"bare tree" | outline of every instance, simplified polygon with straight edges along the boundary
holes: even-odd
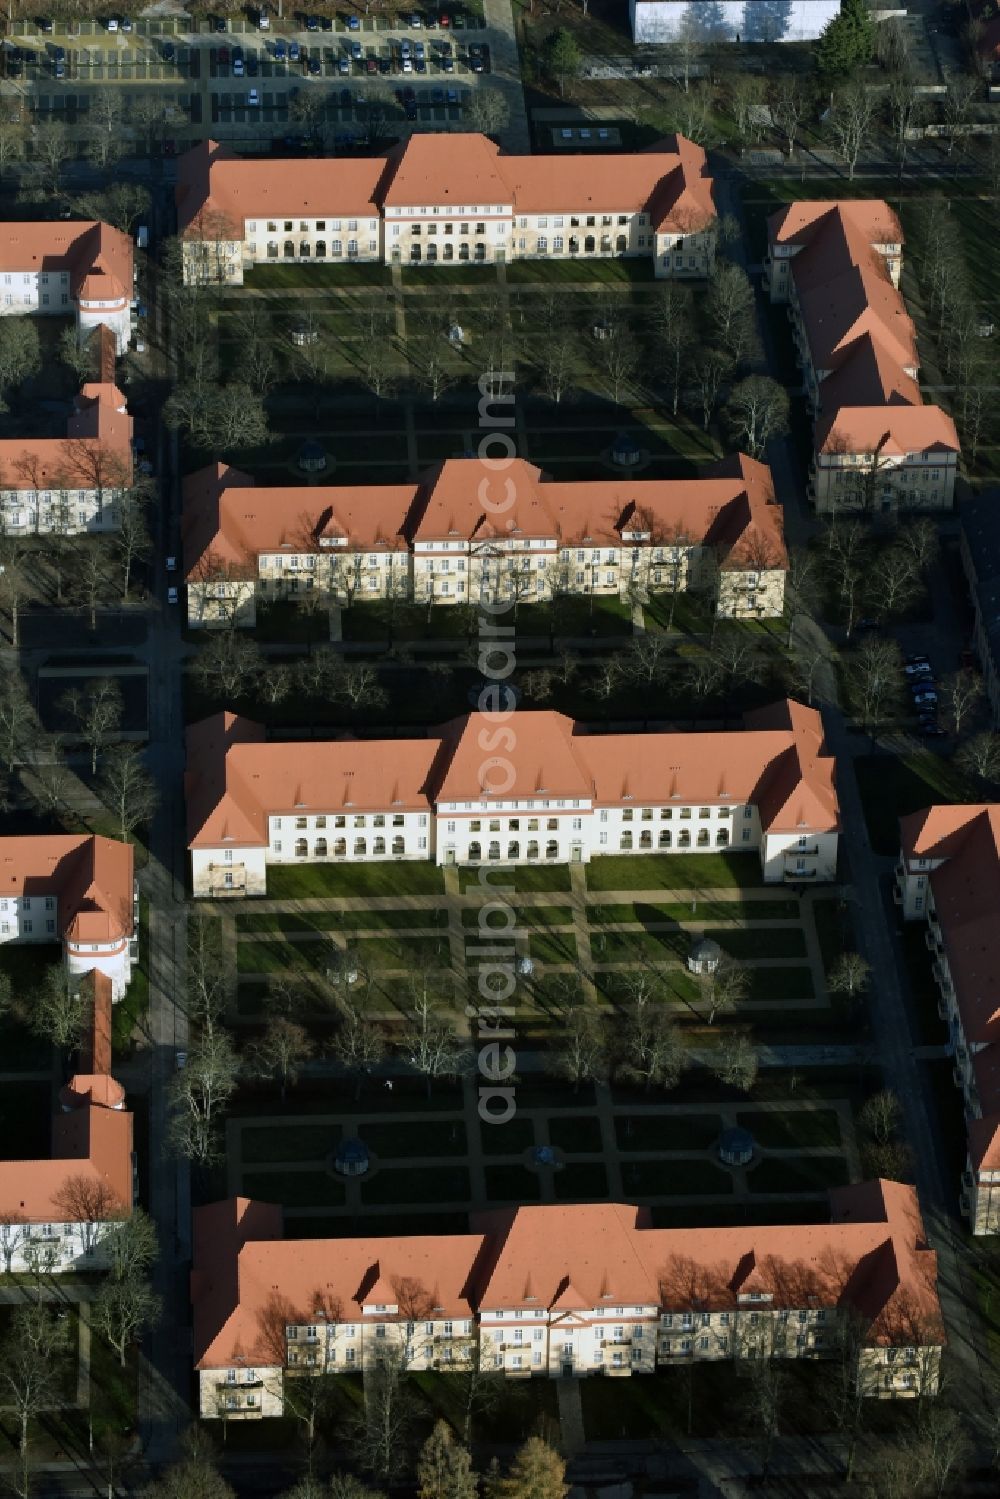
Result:
[[[690,289],[669,281],[661,288],[654,306],[653,314],[659,358],[666,376],[673,415],[677,414],[682,390],[685,382],[687,358],[695,342],[695,331],[692,312],[692,301]]]
[[[81,1173],[67,1175],[52,1199],[67,1222],[78,1223],[82,1247],[85,1253],[93,1252],[103,1241],[109,1231],[109,1223],[127,1214],[128,1206],[116,1194],[107,1182]]]
[[[916,80],[907,73],[899,73],[890,80],[887,95],[887,107],[892,131],[900,164],[900,172],[905,164],[910,134],[921,122],[927,110],[922,96],[918,93]],[[883,25],[878,28],[879,35],[885,30]]]
[[[707,1023],[713,1026],[717,1014],[729,1014],[747,999],[750,989],[750,974],[748,970],[724,953],[717,965],[702,976],[702,988],[703,998],[709,1012]]]
[[[940,684],[940,695],[947,717],[956,736],[960,736],[968,718],[976,711],[983,697],[983,684],[980,675],[967,667],[946,676]]]
[[[624,1011],[620,1042],[619,1071],[623,1077],[641,1082],[647,1093],[655,1085],[668,1090],[676,1086],[687,1062],[682,1036],[665,1011],[661,996],[661,984],[651,975],[640,972],[629,977],[629,998]]]
[[[340,1023],[331,1042],[331,1051],[337,1060],[355,1079],[355,1100],[360,1099],[364,1078],[385,1058],[386,1048],[385,1037],[380,1027],[358,1009],[348,1003],[342,1003]]]
[[[118,1354],[121,1366],[125,1367],[128,1350],[159,1319],[161,1307],[160,1299],[144,1278],[132,1276],[121,1279],[112,1276],[103,1280],[91,1307],[93,1326]]]
[[[559,404],[571,386],[576,367],[578,340],[563,328],[544,340],[540,355],[540,371],[543,388],[546,394],[554,403]]]
[[[258,645],[232,629],[213,635],[196,656],[192,670],[204,693],[229,701],[249,695],[253,690],[263,670],[263,657]]]
[[[786,74],[779,77],[771,91],[770,102],[772,121],[785,140],[789,157],[794,156],[795,146],[802,120],[806,112],[807,102],[803,89],[795,77]]]
[[[65,124],[54,119],[33,126],[33,164],[41,179],[43,189],[54,197],[60,191],[63,169],[71,154],[70,132]]]
[[[143,1209],[135,1206],[127,1216],[118,1216],[108,1226],[102,1237],[101,1246],[103,1254],[110,1266],[110,1273],[119,1280],[146,1275],[160,1254],[156,1224]]]
[[[989,731],[981,731],[961,745],[956,755],[956,761],[965,772],[993,785],[1000,784],[1000,735]]]
[[[829,120],[829,130],[837,148],[847,163],[849,180],[853,180],[858,159],[869,138],[875,113],[875,100],[863,82],[855,80],[845,85],[836,96]]]
[[[174,1110],[171,1122],[171,1139],[178,1151],[202,1165],[210,1164],[221,1156],[218,1129],[226,1105],[236,1086],[239,1068],[231,1038],[221,1025],[203,1030],[189,1052],[186,1065],[173,1079],[171,1094]]]
[[[96,678],[84,684],[83,688],[70,688],[59,698],[59,706],[90,750],[92,774],[96,774],[99,755],[119,732],[124,710],[121,690],[115,678]]]
[[[973,106],[982,89],[981,81],[973,76],[959,72],[952,72],[949,76],[946,91],[942,101],[943,112],[948,129],[948,155],[952,154],[957,137],[966,133]]]
[[[754,457],[761,458],[768,440],[788,430],[789,399],[784,387],[770,377],[762,375],[749,375],[732,388],[726,407],[726,417],[734,439]]]
[[[742,1092],[749,1093],[756,1082],[759,1064],[758,1054],[750,1039],[746,1035],[726,1036],[712,1057],[711,1069],[721,1082]]]
[[[87,1006],[81,1001],[79,992],[71,986],[68,974],[59,962],[49,967],[40,986],[32,994],[28,1012],[29,1025],[33,1031],[68,1055],[80,1044],[89,1019]]]
[[[0,1213],[0,1255],[3,1261],[4,1273],[9,1276],[12,1272],[13,1261],[29,1237],[30,1228],[24,1213],[18,1209],[4,1208]]]
[[[578,1090],[581,1083],[600,1079],[607,1074],[607,1051],[604,1033],[598,1016],[584,1005],[574,1004],[565,1009],[560,1019],[558,1048],[552,1058],[553,1070],[573,1083],[574,1090]]]
[[[738,134],[742,141],[759,141],[762,133],[762,114],[765,95],[764,79],[752,73],[737,71],[728,79],[727,94],[730,109]]]
[[[900,1127],[903,1119],[902,1105],[897,1095],[889,1089],[883,1089],[869,1096],[858,1112],[858,1121],[862,1129],[868,1133],[877,1143],[884,1144],[892,1138]]]
[[[901,654],[897,642],[883,637],[872,637],[865,640],[850,665],[848,686],[851,702],[862,724],[874,736],[886,719],[900,709],[903,693],[903,675]]]
[[[150,491],[148,486],[140,482],[123,490],[118,503],[118,526],[115,536],[115,544],[122,573],[122,600],[128,601],[133,569],[136,564],[148,560],[152,552],[152,544],[148,529],[147,519]]]
[[[4,1397],[2,1402],[13,1414],[18,1435],[19,1464],[15,1472],[16,1491],[20,1499],[28,1499],[31,1474],[30,1438],[32,1425],[47,1408],[60,1405],[62,1374],[67,1362],[69,1323],[57,1317],[55,1308],[38,1300],[13,1307],[7,1334],[0,1348],[0,1390]]]
[[[463,1065],[463,1048],[454,1028],[450,1013],[437,1003],[432,996],[429,975],[423,972],[410,979],[410,1003],[407,1014],[407,1022],[399,1043],[404,1056],[410,1065],[426,1078],[427,1094],[430,1098],[434,1080],[444,1076],[455,1076]]]
[[[718,261],[712,273],[705,303],[705,315],[714,335],[714,340],[736,363],[752,354],[756,339],[755,306],[753,290],[744,268],[727,261]]]
[[[697,353],[686,376],[690,402],[701,415],[703,429],[707,431],[718,404],[722,387],[732,373],[733,363],[731,356],[723,350],[710,347],[701,350]]]
[[[134,744],[125,743],[113,746],[106,757],[98,785],[98,792],[102,800],[115,817],[120,838],[126,842],[136,828],[151,821],[157,807],[159,799],[155,781],[146,769],[141,750]]]
[[[412,1397],[403,1379],[402,1359],[399,1350],[387,1348],[373,1367],[365,1372],[364,1412],[358,1418],[350,1434],[354,1454],[362,1467],[387,1484],[396,1480],[405,1465],[407,1442],[413,1419]]]
[[[315,1051],[315,1046],[308,1033],[302,1025],[284,1016],[273,1016],[268,1022],[264,1033],[251,1049],[248,1059],[249,1070],[259,1076],[276,1079],[279,1083],[281,1102],[285,1102],[288,1087],[297,1084],[303,1064],[310,1060]]]
[[[911,605],[920,588],[920,582],[912,553],[902,547],[892,546],[879,553],[870,569],[869,590],[872,606],[880,615],[893,616],[903,611]]]
[[[503,131],[509,125],[510,119],[509,105],[504,94],[497,88],[484,87],[475,89],[469,104],[469,114],[470,128],[485,135],[493,136]]]
[[[7,671],[0,678],[0,759],[9,773],[37,748],[43,734],[36,712],[29,698],[22,677],[14,671]]]
[[[844,995],[852,1006],[868,988],[870,977],[870,965],[863,956],[855,952],[842,952],[827,976],[827,987],[832,994]]]
[[[637,341],[627,325],[617,322],[611,326],[608,336],[602,339],[597,346],[597,360],[608,380],[612,399],[616,404],[620,404],[623,392],[635,376],[640,364],[640,351]]]

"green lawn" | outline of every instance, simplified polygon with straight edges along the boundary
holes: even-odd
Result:
[[[535,1136],[534,1126],[530,1119],[516,1115],[504,1124],[491,1125],[484,1121],[480,1122],[480,1137],[483,1153],[487,1155],[517,1155],[534,1144]]]
[[[602,1149],[602,1134],[599,1119],[593,1115],[575,1116],[560,1116],[551,1117],[548,1124],[549,1139],[552,1144],[560,1148],[567,1154],[582,1153],[599,1153]]]
[[[700,1160],[662,1160],[658,1161],[632,1160],[622,1164],[622,1178],[624,1187],[629,1196],[725,1195],[732,1192],[733,1180],[729,1173],[708,1162]]]
[[[380,264],[356,262],[349,264],[269,264],[257,265],[247,274],[246,285],[252,290],[273,290],[323,287],[332,290],[346,290],[353,287],[388,285],[390,278],[390,268]]]
[[[537,1202],[540,1197],[541,1186],[539,1174],[521,1165],[495,1165],[486,1167],[484,1172],[487,1194],[491,1202]]]
[[[753,1001],[765,1003],[772,1000],[807,1000],[815,997],[811,970],[807,967],[769,968],[755,968],[750,971],[750,986],[748,998]]]
[[[246,1164],[300,1163],[306,1161],[321,1161],[334,1151],[340,1139],[341,1125],[337,1120],[326,1124],[291,1124],[279,1126],[255,1126],[249,1123],[243,1125],[240,1132],[240,1150],[242,1161]]]
[[[447,925],[447,911],[439,906],[424,909],[327,911],[251,913],[236,915],[236,933],[256,934],[261,933],[301,933],[367,929],[404,930],[443,927]]]
[[[246,1196],[266,1202],[277,1202],[286,1207],[341,1207],[345,1200],[345,1186],[322,1171],[283,1170],[272,1172],[243,1172],[242,1191]]]
[[[580,1162],[566,1164],[554,1174],[553,1189],[556,1201],[571,1202],[591,1200],[606,1200],[608,1196],[608,1183],[606,1167],[596,1162]]]
[[[654,269],[648,256],[615,260],[585,259],[514,261],[505,268],[508,282],[514,284],[535,283],[542,284],[591,283],[595,284],[649,282],[654,279]]]
[[[529,951],[533,960],[550,964],[577,964],[577,946],[574,934],[570,932],[551,932],[531,933],[529,940]]]
[[[717,1141],[723,1126],[719,1117],[711,1114],[656,1114],[616,1115],[615,1126],[618,1149],[623,1152],[703,1150],[709,1148]]]
[[[762,900],[750,902],[696,899],[682,902],[641,902],[627,901],[587,906],[588,920],[595,925],[673,921],[680,922],[747,922],[775,920],[796,920],[800,910],[798,900]]]
[[[423,861],[391,862],[379,864],[332,865],[328,864],[272,865],[268,871],[268,897],[276,900],[331,896],[336,897],[390,896],[402,899],[411,894],[444,894],[443,873],[439,866]]]
[[[764,1148],[789,1148],[840,1147],[842,1143],[839,1118],[835,1111],[819,1109],[783,1112],[753,1111],[738,1114],[737,1122],[752,1133],[757,1144]]]
[[[515,893],[567,892],[571,889],[569,868],[565,865],[549,864],[515,866],[498,864],[490,864],[477,867],[462,867],[459,872],[460,888],[464,895],[481,891],[487,897],[511,887]]]
[[[515,911],[517,926],[525,928],[567,925],[572,925],[573,914],[571,908],[559,906],[516,906]],[[463,927],[480,929],[480,914],[478,908],[462,912]],[[506,923],[498,921],[492,923],[487,920],[485,930],[506,930]]]
[[[753,854],[661,855],[652,854],[640,856],[600,856],[586,866],[587,885],[591,891],[612,891],[642,889],[692,890],[734,887],[751,888],[763,884],[759,861]]]
[[[854,760],[854,766],[873,850],[880,855],[892,855],[898,852],[900,844],[898,821],[900,817],[934,804],[976,800],[975,792],[948,760],[930,751],[919,751],[903,757],[887,754],[878,754]]]
[[[846,1185],[850,1179],[845,1157],[800,1156],[793,1159],[767,1159],[747,1171],[747,1182],[751,1192],[807,1192],[823,1191],[831,1187]]]
[[[359,1135],[381,1159],[465,1155],[467,1148],[465,1123],[458,1121],[435,1120],[422,1120],[396,1123],[388,1121],[364,1121],[359,1126]]]
[[[372,1178],[360,1180],[362,1205],[403,1205],[427,1203],[468,1202],[470,1195],[469,1171],[463,1166],[440,1165],[435,1167],[381,1168]]]

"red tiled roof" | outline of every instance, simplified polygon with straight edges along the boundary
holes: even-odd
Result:
[[[132,482],[132,418],[127,414],[124,394],[113,384],[86,384],[75,399],[75,411],[68,419],[66,439],[12,438],[0,440],[0,487],[16,490],[31,490],[62,487],[92,489],[113,484]]]
[[[70,272],[71,295],[77,296],[87,275],[92,272],[112,278],[120,288],[131,288],[133,283],[133,260],[132,243],[128,235],[100,221],[26,221],[5,223],[3,235],[0,239],[0,272]]]
[[[284,1327],[319,1320],[317,1313],[350,1322],[379,1287],[380,1304],[398,1306],[400,1319],[431,1315],[469,1318],[476,1312],[531,1310],[612,1316],[619,1305],[715,1309],[736,1306],[739,1294],[764,1288],[777,1308],[853,1305],[864,1315],[866,1342],[937,1346],[945,1341],[936,1289],[936,1254],[928,1248],[914,1188],[883,1180],[831,1191],[832,1222],[828,1224],[654,1230],[648,1209],[617,1203],[510,1208],[472,1215],[470,1234],[435,1237],[281,1241],[280,1209],[239,1199],[195,1211],[192,1287],[196,1366],[202,1368],[284,1363]]]
[[[65,1198],[77,1182],[84,1186],[91,1201],[96,1188],[108,1193],[108,1209],[100,1214],[101,1218],[128,1214],[132,1204],[132,1115],[125,1111],[100,1106],[95,1100],[56,1116],[53,1122],[53,1159],[37,1161],[0,1161],[0,1198],[4,1211],[23,1216],[25,1222],[70,1221],[72,1214],[66,1212]]]
[[[98,835],[27,835],[0,838],[0,896],[57,895],[64,936],[70,941],[107,941],[131,935],[133,923],[133,847]]]

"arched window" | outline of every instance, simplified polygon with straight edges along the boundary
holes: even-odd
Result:
[[[659,834],[659,848],[670,848],[672,841],[671,830],[661,830]]]
[[[508,850],[508,860],[512,861],[516,860],[520,857],[519,844],[517,840],[509,841]]]
[[[446,243],[443,248],[443,259],[447,261],[453,260],[454,256],[454,246],[450,243]]]
[[[616,249],[618,253],[624,253],[627,249],[627,237],[624,235],[618,235],[616,241]]]
[[[620,839],[620,850],[630,851],[633,846],[633,836],[631,831],[627,830],[622,832]]]
[[[716,839],[716,845],[720,847],[727,846],[729,842],[729,832],[727,828],[722,828],[717,832]]]
[[[429,263],[437,260],[437,245],[431,242],[428,246],[427,259]]]
[[[306,839],[300,838],[295,841],[295,857],[308,857],[308,844]]]
[[[489,844],[489,860],[494,861],[499,861],[501,856],[500,853],[500,845],[499,841],[491,841]]]
[[[475,261],[486,261],[486,245],[482,242],[477,242],[475,248]]]
[[[315,248],[315,254],[316,258],[325,258],[326,254],[326,244],[325,240],[317,240]]]
[[[309,241],[304,239],[300,241],[299,252],[300,257],[309,259],[311,251]]]
[[[410,251],[410,257],[411,261],[421,261],[421,246],[418,244],[411,244]]]
[[[379,836],[374,839],[373,848],[373,854],[376,856],[385,856],[385,841],[384,837]]]
[[[559,846],[557,840],[548,840],[546,846],[546,859],[553,859],[557,858],[559,854]]]
[[[463,243],[459,245],[459,261],[468,261],[470,257],[469,252],[469,247],[467,243]]]
[[[470,862],[477,862],[481,860],[481,844],[477,841],[472,841],[469,846],[469,853],[468,855]]]
[[[534,840],[528,842],[527,849],[527,857],[529,860],[538,858],[539,854],[539,849],[538,842]]]
[[[586,253],[593,253],[595,248],[595,238],[592,234],[585,237],[585,243],[584,247]]]
[[[703,828],[698,831],[697,846],[702,847],[708,846],[710,842],[710,835],[708,829]]]
[[[392,851],[393,855],[402,855],[405,851],[405,839],[401,836],[394,836],[392,843]]]
[[[686,848],[690,847],[691,839],[690,831],[685,829],[680,831],[679,835],[678,846],[682,848]]]
[[[651,832],[647,830],[643,830],[640,834],[640,849],[652,849],[652,836]]]
[[[346,840],[343,838],[338,838],[334,844],[334,858],[346,857]]]
[[[295,258],[295,248],[292,240],[287,240],[284,242],[283,253],[285,258]]]
[[[314,851],[314,855],[319,858],[327,858],[328,848],[327,841],[324,837],[316,840]]]
[[[367,846],[365,838],[356,838],[354,846],[354,857],[365,857],[367,853]]]

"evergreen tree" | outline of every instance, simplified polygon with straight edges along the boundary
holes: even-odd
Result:
[[[874,55],[875,41],[874,23],[864,0],[843,0],[841,11],[823,30],[817,46],[817,64],[823,76],[832,77],[847,75],[857,67],[869,63]]]
[[[503,1486],[503,1492],[507,1499],[564,1499],[569,1490],[565,1480],[565,1460],[546,1442],[538,1436],[530,1438],[519,1450]]]
[[[470,1455],[466,1447],[455,1441],[452,1431],[445,1421],[439,1420],[423,1446],[418,1463],[417,1473],[420,1499],[477,1499],[478,1487],[477,1475],[472,1471]]]

